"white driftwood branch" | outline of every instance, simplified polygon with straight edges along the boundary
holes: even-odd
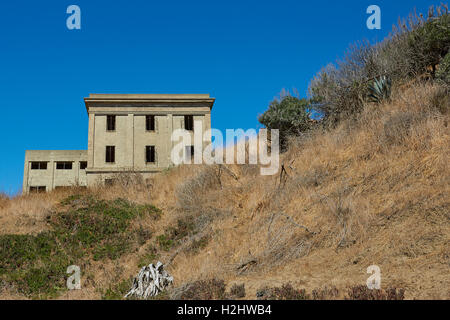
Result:
[[[132,296],[142,299],[146,299],[157,295],[161,292],[167,287],[173,283],[173,277],[168,274],[164,269],[164,266],[159,260],[156,265],[150,264],[147,266],[142,267],[142,268],[136,277],[134,278],[132,287],[130,291],[126,294],[124,298]]]

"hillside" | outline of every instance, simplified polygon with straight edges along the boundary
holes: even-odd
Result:
[[[228,291],[234,284],[245,284],[245,299],[256,299],[258,291],[265,287],[277,287],[289,283],[295,288],[311,292],[315,289],[335,287],[339,292],[334,296],[342,298],[348,288],[366,283],[368,266],[375,264],[381,268],[382,288],[405,289],[405,299],[450,299],[450,212],[449,208],[450,174],[448,163],[450,150],[449,127],[449,95],[444,86],[426,81],[415,80],[393,87],[391,100],[378,104],[366,102],[358,119],[343,120],[331,130],[316,129],[300,137],[290,138],[288,151],[280,156],[287,173],[273,176],[260,176],[258,166],[244,165],[211,166],[201,165],[182,166],[165,171],[146,185],[137,175],[122,175],[122,183],[105,189],[55,191],[47,194],[33,194],[0,199],[1,299],[20,298],[98,299],[103,298],[120,298],[131,286],[130,280],[142,265],[159,260],[168,265],[167,270],[174,278],[174,288],[162,297],[206,297],[195,295],[196,280],[207,279],[223,280]],[[82,290],[68,291],[64,289],[65,269],[70,262],[79,265],[82,271]],[[51,264],[53,272],[42,278],[37,270],[47,270]],[[31,253],[21,245],[24,241],[37,249]],[[222,290],[220,281],[208,283]],[[96,234],[95,242],[89,240]]]

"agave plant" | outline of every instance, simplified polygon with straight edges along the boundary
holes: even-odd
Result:
[[[388,77],[384,76],[381,76],[381,77],[377,79],[377,77],[369,86],[369,93],[368,97],[371,102],[379,103],[390,98],[391,92],[391,81]]]

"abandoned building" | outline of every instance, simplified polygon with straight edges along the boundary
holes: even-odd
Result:
[[[211,110],[215,100],[207,94],[91,94],[84,100],[89,119],[88,150],[26,150],[25,155],[23,186],[23,193],[50,191],[54,189],[73,186],[89,186],[112,183],[115,176],[122,172],[139,172],[146,178],[171,166],[171,152],[173,144],[171,137],[173,130],[185,128],[193,136],[194,126],[194,121],[201,121],[203,132],[211,128]],[[186,152],[193,153],[193,146],[186,146]]]

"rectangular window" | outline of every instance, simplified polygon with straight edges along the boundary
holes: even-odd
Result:
[[[155,129],[155,116],[153,115],[146,115],[146,130],[149,131],[154,131]]]
[[[68,190],[72,187],[69,186],[55,186],[54,190]]]
[[[30,186],[29,191],[33,193],[38,193],[47,191],[46,190],[46,186]]]
[[[81,161],[80,164],[80,170],[85,170],[87,167],[87,161]]]
[[[109,163],[114,163],[115,161],[115,146],[106,146],[106,162]]]
[[[193,115],[185,115],[184,118],[185,129],[191,131],[194,129],[194,122]]]
[[[111,178],[109,179],[105,179],[105,186],[110,186],[114,185],[115,182],[113,178],[112,180]]]
[[[155,146],[146,146],[146,162],[149,163],[154,163],[156,158],[155,155]]]
[[[72,162],[57,162],[56,167],[56,169],[61,170],[71,170],[72,168]]]
[[[194,157],[194,146],[185,146],[185,152],[186,160],[190,160],[191,159]]]
[[[31,162],[31,169],[34,170],[46,170],[47,168],[47,162]]]
[[[114,115],[107,115],[107,131],[112,131],[116,130],[116,116]]]

